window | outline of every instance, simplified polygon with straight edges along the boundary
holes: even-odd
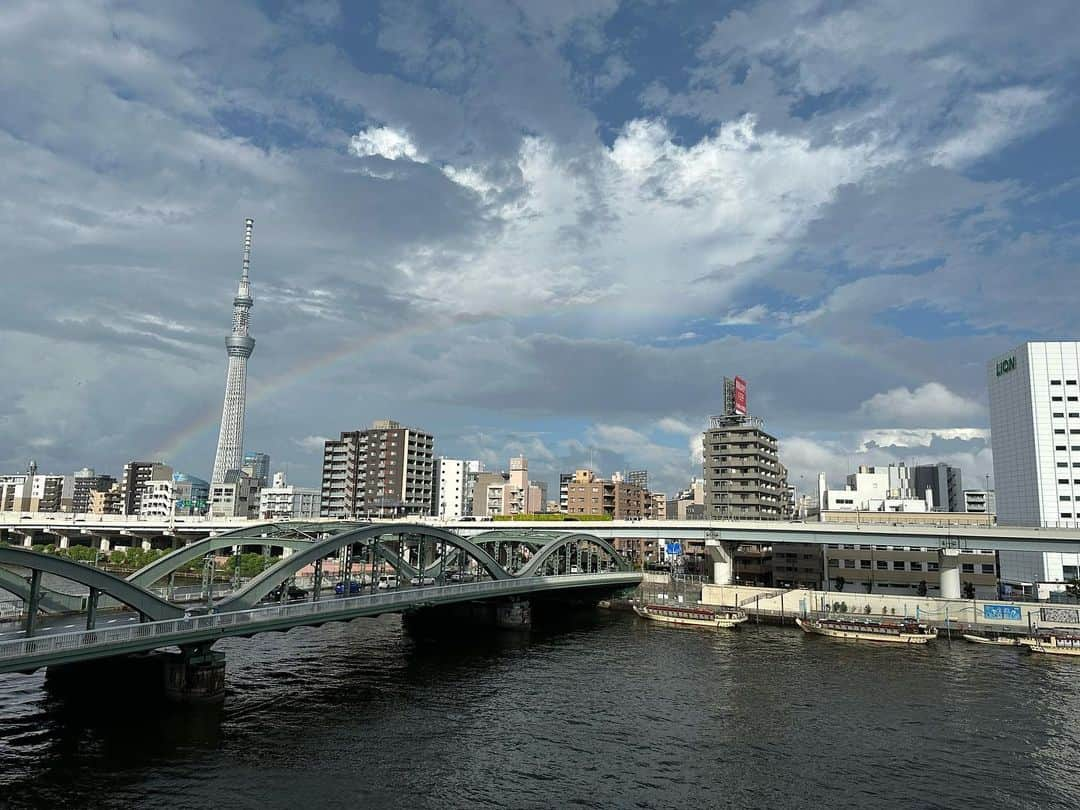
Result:
[[[844,568],[855,568],[855,560],[850,559],[846,559],[842,562],[844,562]]]
[[[1071,500],[1071,496],[1069,495],[1061,495],[1063,496],[1059,496],[1059,501],[1064,501],[1066,502]]]
[[[910,564],[910,570],[914,572],[915,571],[922,571],[922,563],[917,561],[911,561]]]
[[[940,567],[938,562],[927,562],[927,571],[932,572],[939,571],[939,567]]]
[[[1063,566],[1063,581],[1070,581],[1074,579],[1080,578],[1080,566]]]
[[[1055,429],[1054,432],[1057,435],[1063,435],[1066,433],[1065,429]]]
[[[1067,446],[1063,445],[1058,445],[1060,446],[1055,446],[1055,450],[1058,451],[1065,451],[1067,450]]]
[[[1075,380],[1066,380],[1066,384],[1071,385],[1075,385],[1077,384],[1077,380],[1073,379]]]
[[[974,573],[974,563],[962,563],[961,568],[963,573]]]
[[[871,561],[863,559],[858,562],[860,562],[860,569],[865,570],[869,570],[871,567]]]
[[[1051,397],[1051,402],[1062,402],[1063,400],[1064,399],[1060,396],[1055,396]]]
[[[981,564],[981,572],[984,574],[991,574],[991,575],[995,573],[995,568],[994,564]]]
[[[1065,413],[1063,412],[1056,412],[1051,415],[1055,418],[1063,418],[1065,417]]]
[[[904,561],[893,561],[893,571],[905,571],[905,565]]]
[[[1067,401],[1071,402],[1075,402],[1080,401],[1080,397],[1076,396],[1067,396]]]
[[[1063,382],[1060,380],[1051,380],[1050,383],[1052,385],[1056,385],[1060,386]]]
[[[1061,468],[1069,466],[1067,462],[1057,462],[1057,467]]]
[[[1061,518],[1072,518],[1072,513],[1070,512],[1061,512],[1060,515]]]
[[[876,560],[876,566],[878,570],[888,570],[888,561],[884,560]]]
[[[1069,412],[1068,416],[1070,417],[1068,418],[1080,418],[1080,412]]]
[[[1058,484],[1062,484],[1067,485],[1070,483],[1070,479],[1066,478],[1062,479],[1058,479]]]

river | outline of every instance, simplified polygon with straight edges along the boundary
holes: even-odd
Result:
[[[720,632],[650,625],[627,613],[583,612],[525,634],[472,629],[437,637],[413,634],[394,616],[221,642],[228,661],[228,694],[223,707],[182,708],[156,702],[121,680],[86,684],[77,696],[47,686],[43,675],[0,675],[0,805],[19,807],[321,808],[576,807],[625,808],[1080,807],[1080,660],[1036,657],[942,640],[926,649],[847,645],[787,628],[749,626]]]

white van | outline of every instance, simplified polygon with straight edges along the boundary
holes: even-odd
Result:
[[[377,588],[380,590],[397,588],[397,578],[393,575],[384,574],[379,576]]]

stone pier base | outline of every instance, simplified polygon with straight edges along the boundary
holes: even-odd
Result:
[[[160,653],[162,664],[164,689],[167,697],[174,701],[186,703],[202,703],[217,702],[224,699],[225,691],[225,654],[209,650],[194,652]]]

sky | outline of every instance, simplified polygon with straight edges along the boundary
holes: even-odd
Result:
[[[700,472],[699,433],[721,406],[724,375],[747,379],[750,409],[776,435],[793,483],[813,491],[819,470],[835,485],[858,464],[950,462],[962,467],[965,487],[980,487],[991,470],[985,362],[1024,340],[1076,338],[1080,244],[1080,21],[1074,2],[690,2],[592,0],[413,2],[45,3],[8,0],[0,9],[0,333],[5,402],[0,411],[0,471],[72,472],[86,465],[116,475],[130,459],[161,459],[186,473],[209,477],[220,418],[233,294],[239,277],[244,216],[254,218],[252,335],[245,450],[267,452],[294,484],[318,485],[323,440],[387,417],[434,433],[437,455],[481,459],[493,470],[524,452],[535,480],[591,464],[599,473],[646,468],[653,489],[673,493]]]

